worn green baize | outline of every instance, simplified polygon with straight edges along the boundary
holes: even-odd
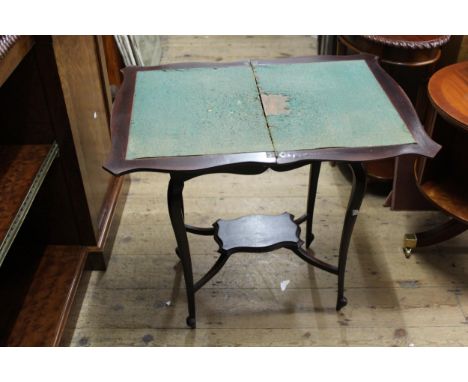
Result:
[[[142,71],[137,73],[135,92],[127,151],[127,159],[150,157],[214,154],[273,151],[253,74],[250,65],[219,68],[199,68],[159,71]]]
[[[137,74],[127,153],[127,159],[153,157],[254,152],[299,150],[332,147],[353,147],[376,146],[416,143],[406,126],[364,61],[358,60],[346,61],[269,65],[240,66],[219,68],[201,68],[142,71]],[[283,110],[279,113],[269,113],[266,107],[266,122],[256,83],[262,94],[277,96],[284,101]]]
[[[258,65],[254,68],[261,93],[286,96],[288,112],[278,115],[267,115],[267,119],[276,150],[281,151],[323,148],[330,147],[353,147],[378,146],[415,143],[405,124],[365,62],[360,60],[291,64],[279,65]]]

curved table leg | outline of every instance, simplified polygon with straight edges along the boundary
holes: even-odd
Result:
[[[189,315],[187,318],[187,324],[192,328],[196,328],[195,299],[195,293],[191,260],[188,241],[184,223],[183,198],[182,193],[184,186],[184,180],[171,176],[169,183],[167,196],[169,213],[171,222],[177,243],[177,247],[176,252],[181,261],[184,273],[188,305]]]
[[[314,238],[312,231],[313,216],[317,190],[318,181],[321,167],[321,162],[318,161],[311,164],[310,169],[309,177],[308,196],[307,200],[306,225],[306,247],[309,248]]]
[[[319,259],[314,256],[311,255],[304,249],[299,245],[298,246],[292,247],[285,247],[292,251],[303,260],[311,265],[328,272],[337,275],[338,273],[338,268]]]
[[[406,257],[409,258],[413,248],[428,246],[448,240],[468,230],[468,224],[465,224],[453,218],[444,223],[427,231],[411,234],[407,234],[405,235],[403,251]]]
[[[196,282],[194,287],[195,291],[199,290],[202,287],[210,280],[219,272],[226,262],[228,260],[229,256],[226,252],[221,252],[220,256],[219,257],[216,261],[215,263],[210,269],[200,280]]]
[[[342,233],[339,251],[338,272],[338,292],[336,310],[339,310],[347,304],[347,300],[344,296],[344,280],[348,249],[355,222],[365,193],[366,185],[366,173],[362,164],[362,163],[349,163],[353,173],[353,182],[352,189],[345,216]]]

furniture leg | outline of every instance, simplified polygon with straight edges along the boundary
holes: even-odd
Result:
[[[344,221],[340,245],[339,251],[338,272],[338,292],[336,310],[339,310],[347,304],[347,300],[344,296],[344,281],[348,249],[355,222],[365,193],[366,185],[366,173],[362,164],[358,162],[349,164],[352,170],[353,176],[353,182],[352,189]]]
[[[306,250],[299,246],[295,246],[297,247],[286,247],[292,251],[303,260],[313,266],[333,274],[337,275],[338,273],[338,267],[329,264],[324,262],[316,257],[309,254]]]
[[[428,246],[448,240],[468,230],[468,225],[461,222],[453,218],[438,226],[423,232],[410,234],[406,234],[404,240],[404,245],[403,250],[406,257],[409,258],[413,248]]]
[[[176,252],[181,261],[183,269],[187,296],[189,314],[187,318],[187,325],[192,328],[196,328],[195,299],[195,293],[191,260],[188,240],[184,223],[183,208],[183,195],[182,195],[184,184],[183,179],[177,178],[171,175],[169,183],[167,196],[169,213],[171,222],[177,243],[177,247]]]
[[[181,208],[182,216],[185,223],[185,216],[184,203],[183,196],[181,196],[181,200],[180,201],[181,204]],[[182,187],[181,194],[183,191],[184,184],[182,182]]]
[[[313,162],[310,167],[308,192],[307,205],[306,236],[306,247],[309,248],[310,244],[314,240],[314,236],[312,232],[312,228],[314,209],[316,197],[318,181],[321,167],[321,162]]]
[[[218,273],[227,261],[229,257],[229,255],[225,252],[221,252],[220,256],[216,261],[215,263],[205,275],[197,282],[196,282],[194,287],[195,291],[199,290],[202,287]]]

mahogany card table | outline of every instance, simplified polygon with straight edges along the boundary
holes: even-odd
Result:
[[[337,310],[345,306],[344,283],[348,246],[365,191],[366,179],[363,162],[413,154],[432,158],[441,148],[427,136],[408,98],[398,85],[382,70],[374,56],[358,55],[354,56],[323,56],[264,61],[254,60],[232,63],[208,63],[176,64],[152,67],[128,67],[124,69],[124,81],[115,101],[111,117],[112,149],[104,168],[116,176],[139,171],[156,171],[170,174],[167,197],[169,213],[177,244],[176,253],[182,263],[188,303],[187,325],[196,327],[195,293],[221,269],[231,255],[237,252],[266,252],[285,247],[310,264],[338,276]],[[297,218],[287,213],[275,216],[253,215],[231,220],[217,220],[212,227],[197,227],[186,224],[184,217],[183,190],[186,181],[205,174],[220,173],[255,175],[268,170],[286,171],[311,164],[306,213]],[[348,163],[353,173],[353,186],[344,219],[337,265],[326,263],[307,251],[313,240],[312,223],[320,167],[323,160]],[[219,246],[219,258],[201,279],[194,283],[187,233],[213,236]],[[300,237],[300,224],[305,223],[305,244]]]

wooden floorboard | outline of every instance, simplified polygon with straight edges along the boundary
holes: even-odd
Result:
[[[180,267],[174,254],[175,241],[169,221],[166,203],[168,174],[132,174],[128,196],[108,270],[88,274],[89,283],[78,290],[81,306],[73,310],[63,344],[75,346],[432,346],[468,346],[468,264],[467,233],[443,244],[417,250],[411,259],[404,258],[401,248],[403,235],[408,232],[423,230],[444,220],[444,216],[435,212],[393,212],[383,207],[385,196],[368,193],[362,206],[350,247],[346,279],[346,295],[350,304],[339,313],[334,310],[336,295],[336,277],[311,267],[286,250],[263,254],[235,254],[220,273],[197,293],[198,323],[196,331],[185,328],[186,298]],[[288,173],[267,172],[259,176],[211,175],[189,181],[184,189],[186,217],[190,223],[209,226],[218,218],[231,218],[252,213],[276,214],[286,211],[299,215],[305,211],[308,174],[308,166]],[[316,40],[309,36],[269,37],[221,36],[167,36],[162,39],[162,63],[186,61],[230,61],[248,58],[299,56],[315,54]],[[312,249],[322,260],[336,261],[343,218],[351,186],[339,169],[324,164],[319,182],[314,231],[316,236]],[[217,246],[211,238],[190,235],[195,277],[200,277],[217,258]],[[290,280],[285,292],[280,289],[280,282]]]
[[[464,326],[446,327],[423,327],[406,325],[405,328],[353,328],[347,327],[314,329],[310,328],[298,329],[217,329],[198,329],[194,331],[183,329],[104,329],[99,331],[99,335],[90,336],[89,330],[76,329],[72,346],[126,346],[286,346],[468,346],[468,327]]]
[[[464,322],[465,318],[459,305],[457,293],[463,293],[440,287],[410,288],[347,288],[346,295],[350,302],[342,312],[335,312],[336,296],[336,288],[304,289],[287,288],[283,293],[279,287],[274,289],[239,289],[235,288],[201,289],[197,294],[197,328],[277,329],[359,327],[364,328],[418,326],[455,326]],[[185,327],[186,303],[184,290],[177,286],[181,283],[177,279],[173,289],[113,289],[89,288],[76,324],[76,328],[86,328],[97,331],[107,328],[125,329],[154,328],[164,329]]]

